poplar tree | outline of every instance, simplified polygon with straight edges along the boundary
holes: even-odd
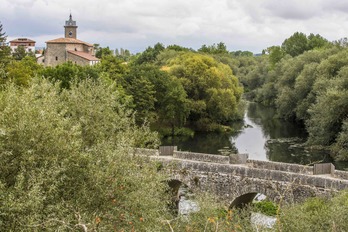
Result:
[[[3,62],[7,56],[8,57],[10,54],[10,49],[9,47],[5,45],[7,37],[5,32],[3,32],[3,26],[0,21],[0,62]]]
[[[3,26],[0,21],[0,43],[2,46],[2,43],[6,42],[7,35],[6,37],[5,35],[6,33],[1,31],[3,30]]]

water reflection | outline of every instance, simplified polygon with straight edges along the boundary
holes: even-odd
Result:
[[[306,141],[307,135],[304,127],[300,125],[277,118],[275,110],[269,107],[265,107],[256,103],[249,103],[244,118],[244,122],[240,122],[233,125],[235,133],[196,133],[193,138],[175,138],[174,144],[177,144],[179,150],[215,154],[219,154],[219,150],[224,148],[235,150],[236,152],[249,154],[250,159],[267,160],[290,163],[309,164],[317,161],[332,162],[327,151],[313,150],[309,150],[302,144]],[[348,167],[348,163],[335,163],[336,169],[343,169]],[[168,145],[172,144],[171,140],[167,141],[163,140],[161,144]]]
[[[204,133],[196,132],[194,137],[175,137],[173,144],[177,145],[179,150],[204,153],[213,154],[219,154],[218,150],[223,148],[234,149],[234,147],[229,140],[231,133]],[[162,141],[162,145],[171,145],[172,141],[170,137],[170,139],[166,139]]]

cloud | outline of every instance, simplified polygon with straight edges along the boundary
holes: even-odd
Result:
[[[44,46],[45,40],[63,36],[64,24],[71,12],[78,25],[78,36],[85,41],[115,48],[122,47],[132,49],[137,52],[157,42],[168,44],[174,43],[198,49],[202,45],[223,42],[227,45],[228,49],[245,50],[260,52],[267,47],[281,44],[283,40],[290,36],[297,31],[319,34],[331,40],[338,39],[345,36],[348,29],[347,16],[348,4],[340,0],[333,0],[329,2],[324,0],[291,0],[287,1],[271,0],[199,0],[178,0],[174,1],[170,0],[67,0],[2,0],[0,11],[0,20],[4,26],[4,30],[10,38],[22,36],[36,38],[40,46]]]

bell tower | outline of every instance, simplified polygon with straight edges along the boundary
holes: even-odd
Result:
[[[69,20],[67,21],[65,21],[65,27],[64,25],[65,31],[65,38],[72,38],[76,39],[77,37],[77,27],[79,26],[76,26],[76,21],[74,21],[72,20],[72,16],[70,13]]]

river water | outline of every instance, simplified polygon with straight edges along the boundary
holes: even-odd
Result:
[[[310,149],[303,145],[308,137],[304,127],[298,124],[277,118],[274,108],[266,107],[260,104],[249,102],[246,108],[243,122],[238,122],[233,125],[234,133],[195,133],[194,137],[178,138],[174,138],[174,144],[177,145],[179,150],[213,154],[220,154],[222,150],[232,152],[245,153],[249,154],[250,159],[275,161],[280,162],[304,164],[310,164],[314,162],[333,162],[330,158],[328,151]],[[335,162],[336,169],[348,169],[348,162]],[[162,144],[172,144],[171,140],[164,140]]]
[[[310,149],[304,145],[308,136],[303,125],[301,125],[283,120],[276,117],[276,113],[274,108],[266,107],[260,104],[249,102],[246,108],[243,121],[235,123],[233,126],[234,133],[195,133],[194,137],[178,138],[174,138],[174,143],[171,139],[162,141],[162,145],[169,145],[174,144],[178,146],[178,150],[214,154],[221,154],[222,152],[247,153],[250,159],[261,160],[267,160],[279,162],[304,164],[304,165],[319,161],[324,162],[333,162],[337,169],[348,170],[348,162],[335,163],[330,157],[328,151]],[[197,203],[186,194],[181,194],[179,205],[179,214],[187,215],[200,209]],[[261,225],[269,228],[273,226],[275,222],[275,218],[252,212],[251,222],[256,225]],[[187,191],[186,187],[182,186],[180,191],[184,192]]]

